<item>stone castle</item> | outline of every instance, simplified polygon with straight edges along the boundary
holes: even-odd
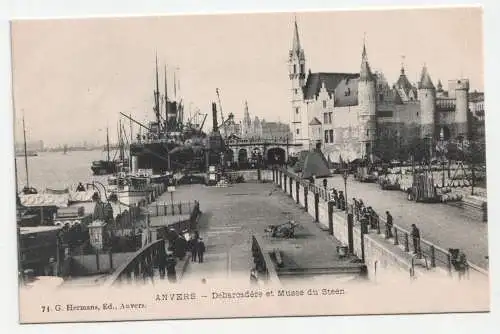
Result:
[[[467,139],[470,131],[469,79],[449,80],[449,91],[444,91],[440,80],[435,88],[425,64],[417,86],[409,82],[402,65],[400,77],[392,87],[387,82],[382,73],[373,73],[370,67],[365,43],[363,43],[359,73],[312,73],[306,70],[306,57],[300,43],[297,21],[295,21],[292,48],[289,52],[289,78],[291,82],[291,112],[290,125],[294,144],[302,143],[302,149],[308,149],[320,141],[324,153],[331,161],[352,160],[359,158],[373,158],[383,149],[395,151],[415,140],[426,139],[449,139],[461,136]]]

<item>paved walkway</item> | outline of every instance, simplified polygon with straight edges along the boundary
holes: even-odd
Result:
[[[470,261],[484,269],[488,269],[488,260],[484,257],[488,256],[488,229],[486,223],[468,217],[462,209],[439,203],[435,204],[430,204],[411,202],[407,200],[406,194],[400,191],[382,191],[378,184],[356,182],[350,174],[347,184],[347,196],[350,201],[353,197],[363,199],[364,204],[373,208],[377,213],[383,213],[388,209],[393,216],[395,224],[409,230],[414,223],[419,227],[422,238],[444,249],[457,248],[463,249]],[[328,187],[344,191],[344,181],[341,175],[336,175],[328,179]],[[322,186],[322,178],[316,181]]]
[[[291,219],[301,223],[303,229],[297,231],[297,239],[280,245],[292,260],[298,267],[328,267],[338,261],[335,247],[339,244],[313,222],[313,218],[296,205],[293,200],[270,184],[243,183],[224,188],[197,186],[179,187],[176,197],[180,199],[199,199],[202,215],[199,223],[200,235],[204,240],[206,247],[204,263],[190,262],[183,278],[184,282],[189,280],[200,281],[204,278],[205,280],[249,279],[250,269],[254,266],[251,254],[251,234],[265,235],[264,229],[270,224],[280,224]],[[274,247],[270,242],[269,247]]]

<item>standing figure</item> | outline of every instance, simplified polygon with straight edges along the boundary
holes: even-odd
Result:
[[[411,224],[412,228],[411,235],[413,243],[414,249],[414,253],[420,256],[421,252],[420,245],[420,234],[419,230],[416,226],[415,224]]]
[[[174,283],[176,282],[176,266],[177,262],[173,254],[171,253],[170,252],[167,256],[166,263],[167,277],[169,281],[169,282]]]
[[[200,238],[197,245],[197,249],[198,259],[200,263],[203,263],[203,257],[205,250],[205,245],[202,238]]]
[[[391,238],[393,237],[392,233],[393,223],[393,218],[389,211],[386,211],[386,239]]]
[[[192,262],[196,262],[197,261],[198,243],[198,239],[194,238],[196,239],[189,240],[191,241],[191,258]]]

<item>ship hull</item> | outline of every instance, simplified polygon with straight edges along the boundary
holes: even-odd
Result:
[[[203,152],[195,152],[188,149],[184,149],[178,152],[171,154],[169,158],[167,153],[178,147],[181,145],[174,143],[165,143],[157,142],[155,143],[133,143],[130,147],[131,156],[136,159],[137,167],[139,169],[151,169],[154,174],[162,174],[168,171],[182,169],[191,169],[198,170],[203,169],[205,165]]]

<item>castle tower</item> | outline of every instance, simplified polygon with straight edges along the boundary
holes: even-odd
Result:
[[[299,36],[297,22],[295,18],[292,48],[289,52],[289,59],[288,63],[289,67],[289,78],[291,81],[291,97],[292,107],[290,120],[291,124],[290,128],[293,134],[293,143],[300,143],[304,140],[307,140],[307,119],[306,110],[302,110],[303,91],[302,90],[305,84],[306,73],[305,66],[305,58],[304,51],[301,46]]]
[[[436,90],[433,84],[429,74],[425,65],[424,65],[421,76],[420,81],[418,85],[418,95],[420,102],[420,112],[421,138],[433,138],[435,134],[435,126],[436,104]]]
[[[361,146],[361,156],[366,157],[372,160],[372,154],[376,136],[376,84],[375,79],[371,71],[368,60],[365,43],[363,43],[362,59],[360,73],[360,77],[358,87],[359,124],[359,139]]]
[[[455,116],[455,125],[456,131],[455,135],[457,136],[461,135],[465,138],[469,138],[469,122],[468,124],[469,101],[468,97],[469,93],[469,79],[461,79],[456,81],[455,92],[456,99]]]

